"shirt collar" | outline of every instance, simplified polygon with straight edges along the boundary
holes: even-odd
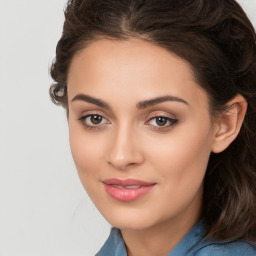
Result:
[[[124,242],[122,238],[121,232],[120,230],[116,228],[112,228],[111,231],[111,232],[107,240],[101,249],[96,255],[97,256],[127,256],[126,249]]]

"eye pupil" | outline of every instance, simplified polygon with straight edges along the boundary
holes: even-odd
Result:
[[[95,115],[91,116],[91,122],[96,125],[101,123],[102,119],[102,117],[98,115]]]
[[[167,118],[163,117],[157,117],[156,120],[157,125],[162,126],[166,125],[167,121],[168,121]]]

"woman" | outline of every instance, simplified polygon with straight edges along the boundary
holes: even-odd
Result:
[[[108,239],[97,255],[136,256],[152,255],[156,256],[169,255],[256,255],[256,56],[255,33],[253,27],[239,5],[233,0],[146,0],[70,0],[66,6],[63,33],[57,45],[56,58],[50,71],[55,83],[51,86],[50,93],[53,101],[66,109],[68,118],[71,150],[82,184],[96,206],[109,223],[114,226]]]

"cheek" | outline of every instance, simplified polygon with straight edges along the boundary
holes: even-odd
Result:
[[[151,164],[158,170],[163,180],[169,177],[170,182],[173,182],[174,186],[178,185],[190,186],[194,183],[198,185],[202,180],[206,170],[209,157],[211,150],[211,128],[210,123],[207,123],[203,126],[196,123],[187,124],[188,125],[175,129],[169,135],[165,136],[160,140],[154,142],[154,147],[147,147],[151,149],[147,153],[151,156],[146,158],[151,161]]]
[[[95,141],[92,136],[86,135],[85,128],[80,125],[72,124],[72,122],[69,126],[69,137],[71,150],[74,161],[80,178],[84,186],[86,186],[86,182],[89,178],[93,176],[97,176],[97,172],[94,170],[98,170],[101,162],[103,162],[99,160],[104,157],[102,144],[99,144],[99,140]]]
[[[198,127],[190,125],[188,130],[181,129],[177,132],[170,133],[169,136],[165,136],[160,140],[154,142],[147,153],[147,158],[150,162],[150,166],[154,169],[155,173],[159,179],[160,188],[162,196],[157,199],[158,209],[163,212],[163,216],[167,217],[171,214],[178,215],[185,211],[189,205],[193,207],[192,213],[196,214],[201,204],[202,196],[202,191],[203,181],[210,153],[210,140],[210,130],[207,126],[202,129],[202,126],[199,132]],[[152,211],[152,216],[154,211]]]

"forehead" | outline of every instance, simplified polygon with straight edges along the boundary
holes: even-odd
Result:
[[[189,63],[166,49],[145,41],[137,39],[123,41],[102,39],[94,42],[76,54],[70,66],[68,77],[68,88],[69,100],[78,93],[93,94],[92,96],[102,97],[110,100],[117,95],[125,100],[130,93],[130,100],[134,100],[138,101],[144,98],[150,98],[167,94],[172,94],[173,96],[186,97],[186,101],[197,100],[203,95],[207,102],[206,94],[197,83],[191,67]]]

